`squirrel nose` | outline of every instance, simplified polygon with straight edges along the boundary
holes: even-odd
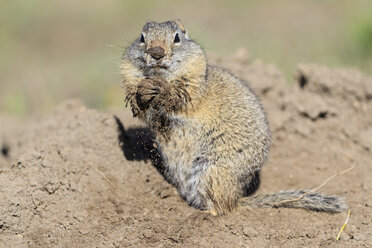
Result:
[[[147,54],[148,52],[154,59],[158,60],[164,57],[165,55],[165,51],[162,47],[158,46],[154,47],[152,47],[147,50]]]

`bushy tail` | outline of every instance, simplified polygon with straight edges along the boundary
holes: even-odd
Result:
[[[335,213],[344,211],[347,207],[343,200],[339,197],[330,195],[326,195],[319,193],[303,190],[295,190],[291,191],[281,191],[277,193],[272,194],[260,195],[250,197],[242,198],[240,202],[240,206],[245,206],[249,208],[268,208],[273,207],[298,208],[311,210],[315,211],[330,212]]]

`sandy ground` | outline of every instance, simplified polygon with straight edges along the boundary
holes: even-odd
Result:
[[[148,148],[152,143],[145,128],[131,117],[129,109],[121,109],[105,113],[86,108],[78,101],[71,100],[63,103],[44,119],[19,121],[0,114],[0,137],[2,152],[0,158],[0,247],[223,247],[372,247],[372,80],[355,69],[332,69],[316,65],[298,65],[295,83],[290,88],[280,72],[273,66],[250,60],[243,49],[232,56],[222,59],[212,56],[213,64],[222,65],[249,83],[261,98],[267,112],[273,136],[273,144],[269,161],[263,168],[261,184],[257,194],[273,192],[285,189],[307,189],[316,187],[333,175],[354,165],[354,169],[328,182],[320,191],[345,197],[351,211],[350,220],[339,241],[334,240],[346,218],[346,213],[331,214],[292,209],[247,210],[241,209],[227,216],[217,217],[210,216],[188,206],[179,196],[173,186],[167,183],[149,159]]]

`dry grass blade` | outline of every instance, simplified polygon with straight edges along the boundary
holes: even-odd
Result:
[[[77,177],[76,184],[78,184],[79,183],[81,178],[86,171],[90,166],[86,166],[79,174],[78,179]]]
[[[339,240],[341,235],[341,234],[345,228],[348,222],[350,215],[351,211],[349,209],[347,216],[347,217],[342,227],[339,232],[337,237],[336,240]]]
[[[92,163],[92,162],[89,161],[87,162],[89,166],[95,170],[99,175],[101,175],[102,178],[115,190],[117,190],[116,186],[112,184],[112,183],[108,177],[101,171],[99,170],[97,166]]]
[[[336,177],[346,173],[352,170],[353,168],[354,170],[354,166],[353,166],[349,168],[332,176],[326,179],[323,183],[316,187],[311,190],[313,192],[317,191],[327,184],[329,181]]]
[[[331,180],[336,177],[346,173],[355,168],[353,166],[332,176],[326,179],[323,183],[307,192],[306,192],[298,197],[299,198],[289,200],[285,200],[280,202],[274,203],[271,207],[271,208],[280,206],[281,205],[287,203],[298,201],[302,199],[302,198],[308,194],[312,193],[317,191],[323,187]]]

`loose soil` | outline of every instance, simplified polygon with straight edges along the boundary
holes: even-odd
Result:
[[[77,99],[64,102],[43,119],[15,120],[4,114],[0,114],[0,247],[224,247],[372,247],[372,79],[354,69],[333,69],[318,65],[299,65],[292,85],[288,84],[281,73],[274,66],[251,60],[243,49],[224,59],[211,55],[212,64],[223,66],[247,82],[261,98],[269,119],[273,140],[270,159],[263,167],[261,185],[256,195],[287,189],[311,189],[323,183],[327,178],[352,166],[354,169],[330,181],[319,191],[344,197],[351,211],[350,219],[339,241],[334,240],[346,218],[346,213],[332,214],[293,209],[241,209],[226,216],[213,217],[188,206],[180,197],[175,188],[164,180],[160,171],[153,166],[152,142],[144,125],[133,118],[128,108],[102,112],[84,107]]]

